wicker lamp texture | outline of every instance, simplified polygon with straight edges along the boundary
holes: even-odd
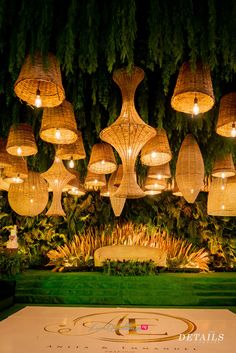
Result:
[[[199,113],[204,113],[210,110],[213,106],[215,101],[214,96],[211,78],[210,71],[209,67],[201,62],[197,62],[195,70],[191,68],[189,63],[185,62],[181,67],[178,76],[176,84],[173,95],[171,101],[171,107],[177,111],[189,114],[192,114],[193,112],[194,99],[197,98],[198,102],[199,109]]]
[[[20,124],[11,126],[8,136],[6,149],[9,154],[17,156],[26,156],[35,155],[38,151],[38,149],[35,140],[33,131],[31,126],[27,124],[23,123]]]
[[[170,167],[169,162],[162,165],[157,166],[153,166],[149,167],[148,172],[148,174],[147,174],[149,178],[159,179],[163,179],[170,178],[171,176]]]
[[[69,160],[71,159],[76,160],[85,159],[86,157],[86,153],[84,147],[82,136],[81,132],[78,129],[77,134],[77,139],[74,143],[70,144],[60,144],[57,149],[56,154],[60,159],[65,160]]]
[[[28,177],[28,169],[26,160],[21,157],[13,156],[9,155],[10,157],[11,166],[4,169],[4,173],[5,177],[4,180],[9,183],[15,182],[15,179],[18,178],[22,179],[22,181]]]
[[[68,193],[72,195],[78,196],[82,196],[85,195],[86,192],[84,188],[81,184],[80,180],[80,176],[78,172],[73,172],[75,171],[70,170],[70,173],[74,175],[74,178],[68,182],[67,186],[68,188]]]
[[[74,175],[67,171],[67,170],[64,166],[63,162],[57,157],[56,157],[51,167],[45,172],[40,175],[48,182],[49,186],[53,193],[52,202],[46,214],[48,216],[65,216],[65,213],[62,207],[61,202],[61,197],[63,189],[64,189],[69,182],[70,180],[74,179]]]
[[[222,187],[222,180],[219,178],[213,178],[210,188],[208,196],[207,207],[207,214],[215,216],[236,216],[236,176],[228,177],[223,190]]]
[[[119,168],[114,172],[112,173],[109,179],[108,184],[108,189],[110,196],[110,200],[113,211],[115,216],[118,217],[120,216],[124,207],[126,200],[126,198],[117,197],[113,196],[117,190],[119,188],[114,184],[117,177],[117,175]],[[121,167],[122,167],[122,165],[118,166]],[[122,169],[121,170],[122,172]]]
[[[236,92],[232,92],[223,96],[220,101],[220,105],[218,118],[216,130],[217,134],[218,134],[225,137],[234,137],[233,133],[233,128],[236,129],[236,125],[235,127],[236,121]]]
[[[117,165],[112,147],[112,146],[107,143],[98,143],[94,145],[93,145],[89,162],[88,167],[89,170],[94,173],[101,174],[109,174],[113,173],[116,169]]]
[[[0,139],[0,168],[10,167],[11,166],[11,162],[10,157],[6,150],[6,141],[4,141],[1,137]]]
[[[233,154],[229,153],[224,156],[225,157],[220,158],[215,161],[214,166],[212,172],[212,176],[220,178],[225,178],[233,176],[236,174],[235,167],[233,161],[232,155]]]
[[[144,184],[144,188],[146,189],[153,190],[165,190],[167,186],[167,184],[165,180],[160,180],[148,177],[145,180]]]
[[[43,58],[41,54],[37,53],[32,57],[28,55],[22,67],[18,78],[14,85],[14,90],[16,95],[22,100],[26,102],[30,105],[35,105],[35,101],[37,92],[39,89],[42,103],[42,107],[54,107],[61,104],[65,98],[65,94],[62,82],[60,68],[58,62],[56,58],[53,54],[49,53],[46,58]]]
[[[84,184],[85,188],[89,190],[91,189],[95,189],[95,190],[100,188],[106,185],[106,179],[104,174],[102,174],[94,173],[89,170],[87,170],[87,173]]]
[[[71,103],[67,101],[63,101],[62,105],[52,108],[45,108],[43,111],[41,127],[40,131],[40,135],[41,139],[47,142],[55,144],[70,144],[75,142],[78,138],[77,128],[76,121],[74,114],[73,108]]]
[[[141,160],[142,164],[149,166],[156,166],[161,165],[167,163],[171,160],[172,156],[166,132],[163,128],[157,128],[156,131],[156,135],[145,144],[141,151]]]
[[[201,152],[197,143],[194,137],[190,134],[185,137],[185,138],[181,146],[178,156],[176,167],[176,180],[179,190],[183,195],[187,202],[192,203],[194,202],[203,186],[204,174],[204,164]]]
[[[8,196],[9,203],[12,209],[18,214],[24,216],[28,216],[32,217],[36,216],[42,212],[45,208],[47,204],[48,200],[48,187],[46,181],[41,177],[39,173],[29,171],[28,177],[23,183],[19,184],[11,184],[9,189]]]
[[[120,89],[122,94],[122,106],[120,115],[113,124],[101,131],[100,138],[114,147],[118,153],[122,161],[123,169],[123,177],[121,183],[114,196],[125,198],[138,198],[146,196],[137,182],[137,178],[135,170],[135,162],[140,151],[147,141],[151,139],[156,133],[155,129],[145,123],[139,116],[135,108],[134,99],[135,92],[137,87],[144,77],[144,71],[138,67],[134,67],[130,73],[125,69],[116,70],[113,74],[113,80],[116,82]]]

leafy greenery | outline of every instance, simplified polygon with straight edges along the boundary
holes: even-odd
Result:
[[[153,275],[157,274],[157,269],[155,264],[152,260],[148,261],[130,261],[132,260],[124,261],[112,261],[108,259],[104,262],[103,267],[103,272],[109,275],[124,276],[136,276]]]
[[[11,278],[15,276],[16,274],[21,272],[25,270],[27,266],[27,259],[23,253],[21,252],[5,250],[1,249],[0,252],[0,277],[5,278]]]

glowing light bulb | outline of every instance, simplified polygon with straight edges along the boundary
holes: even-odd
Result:
[[[155,158],[157,155],[157,153],[153,151],[152,153],[151,151],[151,158]]]
[[[101,164],[104,165],[105,163],[104,159],[103,161],[102,159]]]
[[[198,115],[199,113],[199,108],[198,101],[197,97],[194,98],[193,113],[194,115]]]
[[[57,164],[60,160],[59,157],[55,157],[55,161]]]
[[[54,182],[57,186],[58,183],[58,179],[55,179]]]
[[[232,125],[231,135],[232,137],[236,137],[236,126],[234,122]]]
[[[190,191],[192,195],[194,193],[194,189],[192,189]]]
[[[157,174],[157,179],[160,180],[162,179],[162,176],[159,174]]]
[[[225,205],[223,204],[222,203],[221,209],[224,210],[225,209]]]
[[[69,168],[74,168],[75,164],[72,156],[71,158],[68,165],[69,165]]]
[[[222,179],[226,178],[225,177],[225,173],[223,171],[221,174]]]
[[[128,149],[128,156],[131,156],[132,152],[132,148],[130,146]]]
[[[221,190],[224,190],[225,188],[225,186],[223,184],[221,187]]]
[[[12,182],[18,184],[23,182],[23,179],[18,176],[20,175],[15,176],[17,177],[13,177]]]
[[[34,105],[38,108],[40,108],[42,106],[42,102],[40,94],[40,90],[38,88],[36,92],[35,104]]]
[[[58,141],[61,137],[61,133],[59,129],[56,129],[55,136]]]
[[[22,154],[22,148],[19,146],[17,149],[17,154],[20,155]]]
[[[98,182],[97,178],[96,180],[95,178],[94,183],[97,184]]]
[[[35,190],[35,185],[33,185],[32,188],[32,190]]]
[[[34,201],[33,199],[30,199],[30,200],[31,205]]]

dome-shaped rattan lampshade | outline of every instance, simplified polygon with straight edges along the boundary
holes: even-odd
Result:
[[[141,160],[142,164],[149,166],[155,166],[164,164],[170,161],[172,157],[172,155],[169,144],[166,132],[163,128],[157,128],[156,131],[157,131],[156,135],[145,144],[141,151]]]
[[[100,195],[103,197],[110,197],[110,193],[108,189],[108,188],[107,184],[106,186],[102,187],[100,191]]]
[[[23,123],[20,124],[11,126],[8,137],[6,149],[9,154],[17,156],[26,156],[35,155],[38,151],[33,132],[32,128],[30,125]]]
[[[214,166],[212,172],[212,176],[220,178],[225,178],[233,176],[236,174],[235,167],[233,161],[232,155],[231,153],[227,153],[224,157],[219,158],[215,161]]]
[[[65,100],[62,104],[56,107],[52,108],[45,108],[43,111],[41,127],[40,131],[40,135],[41,139],[47,142],[55,144],[70,144],[75,142],[78,138],[76,121],[75,118],[73,108],[71,103]]]
[[[217,134],[218,134],[225,137],[236,137],[236,92],[232,92],[223,96],[220,101],[220,105],[218,118],[216,130]]]
[[[126,200],[126,198],[117,197],[113,196],[117,190],[118,187],[114,185],[117,175],[119,168],[120,168],[122,172],[122,165],[120,165],[117,170],[113,172],[109,178],[108,185],[108,191],[110,195],[110,200],[113,211],[115,216],[118,217],[120,216],[124,207]]]
[[[75,176],[74,179],[70,180],[68,184],[67,185],[68,188],[68,192],[70,195],[79,196],[77,197],[85,195],[86,191],[82,185],[81,185],[79,173],[77,172],[69,171]]]
[[[84,147],[81,131],[77,131],[77,136],[79,137],[77,139],[74,143],[70,144],[60,144],[58,147],[56,152],[56,156],[63,160],[78,160],[86,158],[86,153]]]
[[[177,111],[189,114],[193,114],[193,109],[194,103],[197,103],[199,108],[199,113],[204,113],[210,110],[213,106],[215,101],[214,96],[211,78],[210,70],[208,66],[200,62],[197,62],[195,70],[191,68],[189,63],[185,62],[180,69],[177,80],[173,95],[171,101],[171,107]]]
[[[14,90],[16,95],[22,100],[26,102],[30,105],[35,105],[36,95],[39,95],[41,99],[41,107],[53,107],[61,104],[65,98],[65,94],[62,82],[60,68],[58,62],[56,58],[53,54],[49,53],[45,59],[40,53],[37,53],[32,57],[28,55],[22,67],[18,78],[14,85]]]
[[[46,181],[42,178],[41,178],[39,173],[29,171],[28,178],[21,184],[11,184],[9,189],[8,196],[8,200],[11,207],[17,214],[24,216],[29,216],[33,217],[41,213],[45,208],[47,204],[48,200],[48,187]]]
[[[158,180],[153,178],[147,177],[145,180],[144,184],[144,188],[150,190],[165,190],[167,186],[167,184],[165,180]]]
[[[160,180],[162,179],[166,179],[171,177],[169,162],[158,166],[152,166],[148,168],[148,174],[147,174],[149,178],[152,178]]]
[[[106,179],[104,174],[100,174],[94,173],[88,170],[87,173],[84,184],[85,188],[89,190],[91,189],[95,189],[96,190],[106,185]]]
[[[193,203],[197,197],[203,185],[204,177],[204,164],[201,152],[197,143],[194,137],[190,134],[185,137],[185,138],[181,146],[178,156],[176,167],[176,181],[179,189],[182,193],[187,202]]]
[[[6,143],[1,137],[0,140],[0,168],[10,167],[11,166],[11,162],[10,158],[11,158],[7,152],[6,149]]]
[[[21,157],[18,157],[9,155],[10,157],[11,166],[4,169],[4,181],[8,183],[22,183],[28,176],[28,169],[26,160]]]
[[[101,174],[110,174],[114,172],[116,170],[117,166],[112,146],[107,143],[98,143],[94,145],[93,145],[89,162],[88,166],[88,170],[89,170],[94,173]]]
[[[52,190],[53,194],[52,202],[46,214],[48,216],[65,216],[65,213],[62,207],[61,203],[61,199],[62,191],[67,184],[68,184],[70,180],[74,179],[74,175],[73,175],[69,172],[67,170],[64,166],[63,162],[57,157],[56,157],[51,167],[45,172],[40,175],[45,179],[46,179],[49,184],[50,189]]]
[[[236,216],[236,176],[227,178],[224,188],[222,188],[222,180],[219,178],[214,178],[213,176],[208,196],[207,209],[207,214],[215,216]]]
[[[122,95],[122,107],[120,115],[113,124],[101,131],[100,138],[114,147],[118,153],[122,161],[123,169],[123,177],[121,183],[114,196],[125,198],[138,198],[146,196],[137,182],[137,178],[135,170],[135,162],[140,151],[147,141],[153,137],[156,133],[155,129],[145,123],[139,116],[135,108],[134,99],[135,92],[137,87],[144,77],[144,73],[143,70],[137,67],[133,67],[130,73],[125,69],[116,70],[113,74],[113,80],[119,85]]]

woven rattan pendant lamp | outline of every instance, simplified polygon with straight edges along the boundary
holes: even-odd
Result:
[[[171,107],[177,111],[189,114],[197,115],[200,113],[204,113],[210,110],[213,106],[215,101],[214,96],[211,79],[210,70],[208,66],[200,62],[196,62],[196,68],[194,69],[191,68],[189,63],[185,62],[180,69],[177,80],[173,95],[171,101]]]
[[[11,162],[10,157],[6,150],[6,141],[1,138],[0,139],[0,169],[2,168],[9,167],[11,166]]]
[[[9,155],[10,157],[11,166],[4,169],[4,181],[8,183],[23,183],[24,179],[26,179],[28,176],[28,169],[26,160],[22,157],[18,157]]]
[[[70,168],[74,168],[74,161],[76,160],[85,159],[86,157],[86,153],[84,147],[81,131],[77,131],[77,136],[78,136],[77,140],[73,143],[71,144],[59,145],[56,152],[56,156],[63,160],[69,160],[69,166]]]
[[[194,202],[203,186],[204,174],[204,165],[202,155],[198,145],[194,137],[190,134],[185,137],[185,138],[181,146],[178,156],[176,167],[176,181],[179,189],[182,193],[187,202],[192,203]]]
[[[89,162],[88,166],[88,170],[89,170],[94,173],[101,174],[110,174],[114,172],[116,170],[117,166],[112,146],[107,143],[98,143],[94,145],[93,145]]]
[[[164,164],[170,161],[172,157],[172,155],[169,144],[166,132],[163,128],[157,128],[156,131],[156,135],[145,144],[141,151],[141,160],[142,164],[149,166],[156,166]]]
[[[144,188],[150,190],[165,190],[167,186],[167,184],[165,180],[158,180],[153,178],[147,177],[145,180],[144,184]]]
[[[219,112],[216,130],[217,134],[218,134],[225,137],[236,137],[236,92],[232,92],[225,95],[221,98]]]
[[[222,157],[217,159],[214,164],[214,166],[212,172],[212,176],[224,179],[225,178],[233,176],[236,174],[235,167],[233,161],[232,155],[231,153],[227,153],[226,155]]]
[[[6,149],[9,154],[17,156],[26,156],[35,155],[38,151],[33,132],[32,128],[30,125],[23,123],[19,123],[21,124],[11,126],[8,137]]]
[[[97,190],[106,185],[106,179],[104,174],[102,174],[94,173],[88,170],[87,173],[84,183],[85,188],[88,190]]]
[[[51,189],[53,193],[53,195],[52,202],[46,214],[48,216],[65,216],[65,213],[62,207],[61,202],[61,198],[62,192],[64,188],[69,182],[70,180],[74,179],[74,175],[73,175],[69,172],[67,170],[64,166],[63,162],[57,157],[56,157],[51,167],[45,172],[40,175],[49,183],[50,190]]]
[[[39,173],[34,173],[36,172],[29,171],[28,178],[21,184],[11,184],[9,189],[8,196],[8,200],[11,207],[17,214],[24,216],[29,216],[34,217],[41,213],[45,208],[47,204],[48,200],[48,187],[46,181],[41,177]]]
[[[68,190],[68,194],[73,195],[79,197],[85,195],[86,191],[82,185],[81,185],[79,173],[70,170],[70,174],[71,172],[74,176],[74,179],[70,180],[68,184],[67,183]]]
[[[213,176],[208,196],[207,209],[207,214],[215,216],[236,216],[236,176],[227,178],[224,189],[222,189],[222,184],[220,178],[214,178]]]
[[[147,176],[150,178],[158,179],[159,180],[163,179],[167,179],[171,177],[170,167],[169,162],[162,165],[149,167],[148,170]]]
[[[65,100],[62,104],[56,107],[52,108],[45,108],[43,111],[41,127],[40,131],[40,135],[41,139],[47,142],[55,144],[70,144],[75,142],[78,138],[77,127],[75,118],[73,108],[71,103]]]
[[[45,59],[40,53],[37,53],[32,57],[28,55],[22,67],[18,78],[14,85],[14,90],[16,95],[22,100],[26,102],[30,105],[38,107],[54,107],[61,104],[65,98],[65,94],[62,82],[60,68],[58,62],[56,58],[53,54],[49,53]]]
[[[122,95],[122,107],[120,115],[116,121],[113,124],[101,131],[100,138],[114,147],[118,153],[122,161],[123,169],[123,177],[121,183],[114,196],[125,198],[136,198],[145,197],[144,193],[138,184],[135,169],[135,162],[140,151],[147,141],[151,139],[156,133],[155,129],[145,123],[139,116],[135,108],[134,99],[135,92],[137,87],[144,77],[144,71],[138,67],[134,67],[130,73],[125,69],[116,70],[113,74],[113,79],[120,88]]]
[[[112,173],[109,179],[108,184],[108,191],[110,195],[110,200],[113,211],[115,216],[118,217],[120,216],[124,207],[126,200],[126,198],[118,197],[113,196],[117,190],[118,187],[114,185],[117,175],[119,168],[117,170]],[[121,167],[121,166],[122,165],[118,166]]]

